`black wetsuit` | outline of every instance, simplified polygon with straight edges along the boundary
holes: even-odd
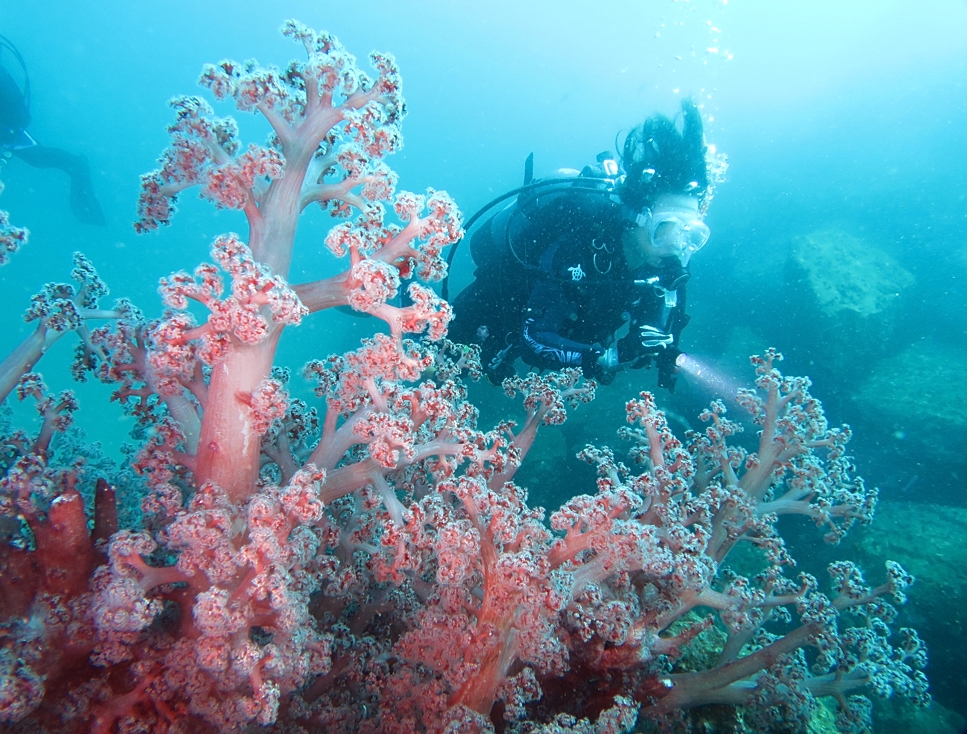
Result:
[[[457,342],[481,344],[483,362],[492,381],[513,374],[515,357],[521,357],[525,363],[545,370],[577,365],[588,375],[608,377],[597,361],[612,344],[617,344],[617,362],[635,367],[647,366],[655,359],[670,375],[680,333],[686,322],[684,281],[688,274],[675,260],[660,267],[646,265],[632,270],[626,261],[621,238],[630,225],[623,206],[604,184],[596,187],[590,180],[577,177],[525,194],[483,224],[471,238],[471,251],[476,263],[475,280],[454,299],[455,318],[449,334]],[[645,324],[672,338],[661,348],[643,347],[639,328]]]

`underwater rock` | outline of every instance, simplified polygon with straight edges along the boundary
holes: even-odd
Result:
[[[892,311],[903,291],[914,284],[914,276],[903,268],[887,253],[861,239],[840,231],[820,231],[798,238],[790,255],[790,264],[800,275],[819,309],[825,316],[833,318],[853,315],[863,318]]]
[[[967,385],[964,380],[967,370],[967,351],[929,341],[921,341],[878,363],[875,370],[860,386],[853,399],[878,424],[890,431],[899,444],[909,446],[908,453],[938,461],[963,461],[963,447],[967,441]]]
[[[821,230],[796,238],[787,258],[785,267],[786,287],[779,320],[785,338],[780,342],[787,357],[801,357],[807,365],[814,363],[813,376],[818,377],[816,366],[830,374],[841,374],[845,369],[854,374],[858,366],[889,353],[898,306],[904,294],[915,282],[914,276],[882,249],[867,241],[840,230]]]
[[[884,734],[907,734],[912,731],[918,734],[963,734],[967,728],[967,718],[934,701],[930,706],[924,709],[918,709],[906,706],[904,702],[891,699],[877,699],[874,703],[874,720],[876,732]]]
[[[965,648],[967,644],[967,618],[963,615],[967,604],[967,547],[962,540],[967,534],[967,507],[881,500],[878,504],[874,523],[863,528],[854,541],[860,563],[867,568],[873,568],[887,558],[898,562],[917,579],[907,594],[912,602],[901,610],[900,626],[915,625],[928,647],[931,685],[934,701],[929,710],[947,708],[956,710],[961,716],[944,713],[948,727],[937,722],[931,727],[916,727],[915,731],[961,731],[967,710],[967,681],[962,674]],[[904,715],[913,715],[908,709]]]

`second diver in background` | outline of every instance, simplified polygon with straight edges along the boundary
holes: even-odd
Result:
[[[15,156],[34,168],[56,168],[67,174],[70,180],[69,203],[75,218],[82,223],[92,225],[105,225],[105,219],[94,193],[88,163],[83,156],[73,154],[61,149],[38,144],[26,130],[31,122],[30,105],[30,85],[25,64],[20,54],[9,40],[0,35],[0,157],[0,165],[11,156]],[[20,69],[8,70],[10,56]],[[14,76],[15,71],[23,79],[18,83]]]

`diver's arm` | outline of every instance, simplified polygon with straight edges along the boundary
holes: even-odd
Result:
[[[532,319],[526,319],[523,326],[522,344],[523,352],[522,357],[527,364],[548,369],[575,366],[587,369],[604,351],[599,346],[577,342],[567,339],[552,331],[542,328]]]
[[[588,344],[568,339],[561,335],[567,317],[574,310],[567,301],[560,286],[550,281],[541,281],[532,293],[528,305],[528,315],[523,322],[521,343],[523,360],[530,365],[547,369],[559,369],[563,367],[582,367],[587,374],[603,351],[599,345]]]

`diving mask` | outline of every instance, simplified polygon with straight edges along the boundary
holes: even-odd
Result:
[[[701,220],[698,210],[698,203],[693,197],[677,196],[670,201],[659,201],[654,208],[639,215],[637,221],[640,226],[646,227],[655,255],[661,258],[674,257],[684,266],[688,264],[691,257],[707,243],[710,235],[709,227]]]

